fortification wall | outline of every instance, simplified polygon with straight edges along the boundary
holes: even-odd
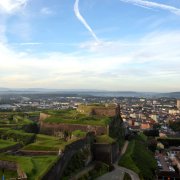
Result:
[[[116,108],[93,108],[92,111],[93,116],[94,115],[101,116],[105,116],[112,117],[116,115]]]
[[[20,150],[19,149],[18,154],[23,155],[32,156],[36,156],[51,155],[58,155],[58,151],[40,151],[26,150]]]
[[[0,160],[0,169],[5,169],[9,170],[16,171],[18,166],[15,162],[5,161]]]
[[[53,123],[41,123],[40,132],[45,134],[54,135],[57,133],[55,132],[62,132],[66,131],[71,132],[75,130],[79,130],[87,132],[93,132],[97,135],[107,134],[108,128],[104,126],[97,126],[87,125],[71,124],[67,124],[63,123],[59,124]]]
[[[119,154],[119,147],[118,143],[109,144],[105,144],[95,143],[93,146],[93,152],[94,158],[96,161],[100,161],[104,162],[108,164],[111,164],[115,162],[116,161]]]
[[[86,137],[86,138],[78,140],[79,141],[74,142],[71,144],[66,146],[66,147],[64,151],[60,156],[58,160],[50,169],[46,174],[39,178],[39,179],[44,180],[57,180],[61,179],[61,178],[66,167],[74,154],[78,152],[81,149],[89,144],[89,137]]]

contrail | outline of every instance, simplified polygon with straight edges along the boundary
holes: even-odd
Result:
[[[145,0],[120,0],[120,1],[128,3],[131,3],[135,5],[140,6],[151,8],[157,8],[169,11],[172,13],[177,14],[175,15],[180,15],[180,9],[175,7],[159,3]]]
[[[80,13],[79,10],[79,0],[76,0],[74,6],[74,11],[76,16],[82,23],[85,27],[91,34],[96,41],[97,42],[99,43],[100,41],[94,32],[83,17]]]

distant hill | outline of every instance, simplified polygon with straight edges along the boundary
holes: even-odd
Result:
[[[107,91],[101,90],[103,91],[97,90],[79,89],[55,89],[37,88],[6,88],[0,87],[0,94],[45,94],[43,93],[50,94],[66,94],[83,96],[84,95],[94,96],[105,97],[157,97],[157,98],[161,97],[180,98],[180,92],[159,93],[153,92],[145,92],[127,91]]]

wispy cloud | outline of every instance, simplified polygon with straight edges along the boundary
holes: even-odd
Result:
[[[172,6],[160,3],[150,1],[142,0],[120,0],[120,1],[128,3],[132,3],[134,5],[140,6],[144,8],[156,8],[168,11],[177,15],[180,15],[180,9]]]
[[[89,88],[115,90],[125,90],[129,89],[138,90],[164,90],[164,89],[176,91],[180,88],[179,82],[180,74],[180,63],[179,59],[180,55],[179,48],[180,50],[180,32],[176,31],[171,31],[167,32],[155,32],[138,39],[125,42],[117,41],[107,42],[100,47],[95,45],[93,50],[89,53],[87,51],[88,43],[73,53],[62,53],[58,52],[44,53],[40,55],[29,52],[17,51],[7,45],[0,43],[0,80],[1,86],[13,87],[37,87],[76,88]],[[76,81],[72,83],[72,79],[76,79]],[[78,54],[78,50],[82,52]]]
[[[0,11],[10,14],[18,10],[24,6],[25,6],[28,1],[29,0],[0,0]]]
[[[41,14],[46,15],[51,15],[55,13],[49,8],[45,7],[44,7],[40,10],[40,12]]]
[[[98,37],[96,35],[92,29],[83,17],[80,13],[79,10],[79,0],[76,0],[74,6],[74,11],[76,16],[81,22],[85,27],[91,34],[92,36],[96,41],[97,42],[99,43],[100,41]]]

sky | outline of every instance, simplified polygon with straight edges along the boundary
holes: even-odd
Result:
[[[180,91],[180,0],[73,0],[53,0],[49,1],[39,0],[0,0],[0,87],[15,88],[41,88],[64,89],[91,89],[96,90],[129,91],[167,92]]]

